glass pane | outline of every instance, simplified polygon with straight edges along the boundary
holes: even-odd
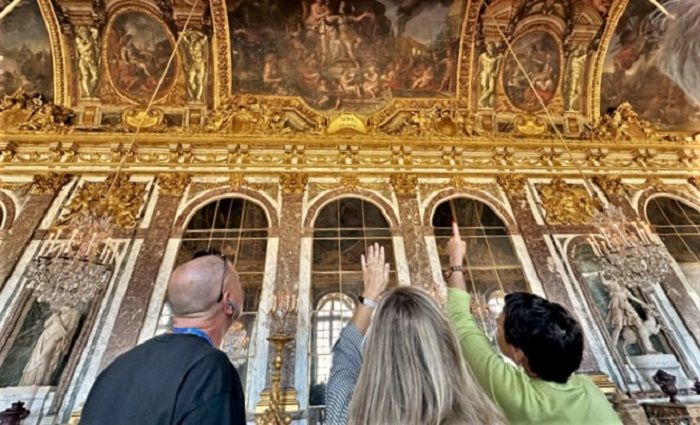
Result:
[[[361,256],[365,251],[364,239],[342,239],[340,244],[341,252],[341,264],[342,270],[361,270]]]
[[[363,227],[362,214],[362,203],[360,199],[354,198],[348,198],[339,200],[340,227],[361,228]]]
[[[236,264],[237,269],[242,272],[247,271],[259,271],[261,266],[261,259],[264,259],[266,254],[267,241],[263,239],[250,239],[248,240],[242,240],[240,247],[240,252]]]
[[[249,202],[245,202],[245,210],[243,226],[244,228],[253,229],[263,229],[268,227],[268,222],[264,212],[262,208],[256,204]]]
[[[665,245],[669,252],[677,262],[686,263],[690,263],[695,261],[695,256],[688,248],[685,244],[683,240],[678,236],[672,235],[661,235],[660,237]]]
[[[314,228],[337,228],[339,224],[338,221],[338,205],[337,201],[334,201],[324,207],[319,213],[314,224]]]
[[[519,266],[519,261],[515,254],[510,238],[506,237],[489,237],[487,240],[496,265],[501,266]]]
[[[314,240],[313,255],[313,270],[320,271],[334,271],[339,270],[340,266],[339,249],[339,240]]]
[[[364,215],[365,227],[370,228],[389,228],[390,226],[378,207],[370,203],[363,201]]]

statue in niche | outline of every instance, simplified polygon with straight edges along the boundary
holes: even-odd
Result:
[[[582,46],[579,46],[571,55],[569,58],[567,73],[567,78],[568,82],[566,100],[566,111],[575,111],[579,110],[579,103],[581,91],[581,83],[585,62],[587,57],[586,52]]]
[[[496,75],[498,71],[499,65],[503,56],[498,50],[494,42],[487,42],[485,51],[479,55],[480,72],[479,77],[480,95],[478,104],[480,108],[489,109],[493,109],[494,105],[496,81]]]
[[[609,297],[607,321],[613,326],[612,337],[613,346],[617,346],[618,339],[622,336],[623,340],[623,354],[627,353],[626,347],[637,342],[643,354],[659,354],[652,344],[650,338],[659,333],[661,327],[656,320],[654,307],[646,303],[632,294],[626,286],[614,280],[610,280],[601,275],[601,279],[608,292]],[[633,305],[631,301],[637,303],[642,309],[648,318],[644,321]]]
[[[187,92],[188,100],[192,102],[202,103],[205,90],[206,80],[207,56],[207,39],[206,35],[200,32],[192,30],[188,30],[183,37],[185,57],[184,66],[187,79]]]
[[[98,29],[85,26],[79,26],[76,32],[75,44],[78,57],[78,66],[81,90],[83,98],[93,98],[97,85],[99,76],[98,63],[99,65],[98,44]]]
[[[79,323],[81,315],[77,308],[63,306],[53,311],[44,324],[44,328],[38,339],[25,367],[19,385],[23,386],[34,385],[51,385],[51,379],[62,358],[67,354],[72,340]]]

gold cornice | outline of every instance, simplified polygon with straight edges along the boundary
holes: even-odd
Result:
[[[593,121],[598,119],[601,115],[600,107],[601,99],[601,94],[602,76],[605,60],[611,40],[617,28],[619,21],[625,10],[629,0],[618,0],[613,2],[609,10],[605,29],[601,38],[599,46],[594,57],[593,64],[589,69],[587,86],[590,90],[587,99],[588,104],[586,109],[588,120]]]
[[[45,23],[47,27],[52,54],[53,70],[54,97],[53,102],[58,105],[69,106],[70,101],[68,89],[69,73],[69,60],[70,56],[64,53],[68,51],[61,33],[59,29],[58,19],[52,5],[51,0],[38,0],[39,7]]]

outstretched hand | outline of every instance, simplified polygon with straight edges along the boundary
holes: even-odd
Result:
[[[466,254],[466,242],[461,239],[459,232],[459,228],[457,223],[453,221],[452,226],[453,233],[447,244],[447,251],[449,258],[449,265],[452,266],[462,265]]]
[[[367,254],[361,256],[361,261],[363,274],[364,288],[363,296],[372,300],[377,301],[380,296],[385,290],[387,286],[389,278],[390,265],[385,260],[385,249],[376,243],[367,247]]]

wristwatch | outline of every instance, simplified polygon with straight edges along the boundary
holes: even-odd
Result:
[[[366,306],[367,307],[373,309],[377,307],[377,303],[374,300],[361,296],[358,297],[359,302]]]
[[[454,272],[462,272],[464,271],[463,266],[459,265],[449,266],[444,272],[444,275],[446,279],[450,277]]]

